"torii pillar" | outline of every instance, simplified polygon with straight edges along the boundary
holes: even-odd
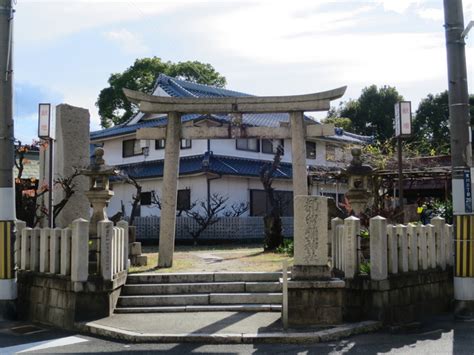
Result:
[[[181,116],[178,112],[170,112],[168,115],[168,122],[166,130],[166,138],[162,192],[162,203],[160,223],[159,256],[159,267],[171,267],[172,265],[175,240],[176,211],[177,207],[177,186],[179,170],[180,150]]]
[[[162,203],[159,244],[159,267],[171,267],[173,260],[175,233],[179,163],[180,139],[233,139],[242,138],[275,139],[291,139],[292,143],[293,171],[293,189],[294,197],[301,195],[308,195],[306,163],[306,138],[334,135],[334,125],[305,124],[303,111],[324,111],[330,109],[330,101],[341,98],[347,87],[342,87],[337,89],[313,94],[290,96],[262,97],[180,98],[155,96],[124,89],[125,96],[132,102],[138,104],[141,112],[155,114],[164,113],[168,115],[168,124],[166,128],[162,127],[140,129],[137,133],[136,139],[166,139],[162,194]],[[283,124],[279,127],[244,127],[225,124],[220,127],[201,127],[181,124],[181,114],[192,113],[196,114],[231,113],[239,115],[246,113],[279,113],[277,112],[290,113],[290,126]]]

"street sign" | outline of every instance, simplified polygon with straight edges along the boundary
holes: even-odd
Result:
[[[39,105],[38,116],[39,116],[38,121],[38,137],[44,139],[49,139],[51,136],[50,132],[51,118],[51,104],[47,103],[40,103]]]
[[[395,137],[406,137],[411,136],[412,117],[411,116],[411,102],[407,101],[403,101],[395,104]]]

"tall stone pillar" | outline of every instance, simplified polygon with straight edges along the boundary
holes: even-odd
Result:
[[[166,139],[163,180],[162,195],[162,205],[160,221],[159,250],[159,256],[158,267],[172,267],[174,248],[177,199],[177,190],[179,167],[180,139],[181,123],[181,115],[175,111],[168,114],[168,121],[166,133]]]
[[[343,298],[345,284],[343,280],[331,278],[331,273],[328,263],[328,197],[304,196],[295,196],[294,265],[292,271],[292,277],[288,282],[288,321],[290,325],[338,324],[342,322]]]
[[[299,111],[297,112],[290,112],[290,116],[292,153],[293,196],[295,197],[301,195],[308,195],[307,169],[306,168],[306,139],[304,119],[303,112]],[[294,210],[296,211],[296,206]]]
[[[90,164],[90,116],[88,110],[81,108],[65,104],[61,104],[56,107],[55,154],[55,172],[54,177],[66,177],[73,173],[75,168],[83,169]],[[89,219],[90,215],[90,205],[85,193],[88,189],[88,179],[84,176],[79,176],[75,178],[76,190],[56,220],[56,226],[62,228],[66,227],[78,218]],[[54,198],[56,203],[60,201],[64,196],[64,192],[60,189],[54,190]]]

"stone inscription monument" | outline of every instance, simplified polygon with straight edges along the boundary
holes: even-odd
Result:
[[[56,107],[56,122],[55,139],[56,139],[54,151],[55,157],[54,178],[61,177],[65,177],[73,173],[74,168],[83,168],[89,165],[90,161],[90,150],[89,146],[90,136],[90,116],[88,110],[81,108],[65,104],[61,104]],[[89,219],[90,205],[85,193],[88,189],[88,184],[87,177],[79,176],[74,179],[75,188],[75,192],[56,219],[56,226],[62,228],[66,227],[78,218]],[[54,194],[54,199],[59,202],[62,199],[63,191],[60,189],[55,189]]]
[[[288,325],[338,324],[342,322],[343,312],[343,294],[345,285],[344,281],[331,277],[331,272],[328,261],[328,198],[317,196],[295,196],[295,224],[294,241],[295,245],[294,258],[294,265],[291,278],[288,282]]]
[[[296,196],[294,201],[295,205],[294,236],[295,249],[294,254],[293,278],[306,279],[315,279],[330,278],[330,273],[328,265],[328,232],[327,228],[328,212],[328,198],[324,197]]]

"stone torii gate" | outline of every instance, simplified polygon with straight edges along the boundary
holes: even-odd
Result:
[[[293,176],[293,196],[308,195],[306,163],[306,138],[311,138],[334,135],[334,124],[310,124],[304,121],[304,111],[329,111],[331,101],[342,97],[347,87],[341,87],[333,90],[305,95],[260,97],[256,96],[242,97],[196,98],[155,96],[127,89],[124,92],[128,100],[138,105],[140,111],[144,113],[157,114],[168,114],[168,123],[166,127],[144,128],[137,131],[136,139],[147,140],[166,139],[162,193],[162,204],[160,230],[159,257],[158,267],[172,267],[175,238],[175,232],[180,143],[180,139],[235,139],[240,138],[291,139]],[[290,113],[290,123],[282,122],[280,127],[247,127],[241,123],[243,113]],[[181,123],[181,114],[233,114],[234,118],[231,123],[216,127],[200,127]]]

